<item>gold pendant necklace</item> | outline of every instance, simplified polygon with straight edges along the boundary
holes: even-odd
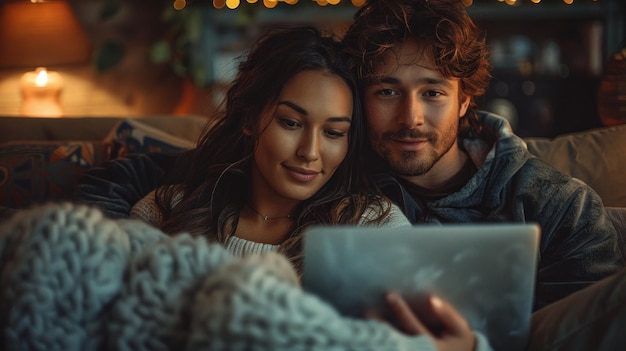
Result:
[[[246,203],[247,206],[260,216],[265,221],[280,219],[290,219],[291,217],[291,215],[284,216],[278,217],[270,217],[261,213],[248,203]]]

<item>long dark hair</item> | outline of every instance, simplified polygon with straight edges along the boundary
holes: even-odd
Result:
[[[174,185],[162,188],[157,193],[157,202],[164,215],[162,230],[172,234],[183,232],[206,236],[210,239],[223,243],[234,232],[240,211],[250,193],[251,161],[262,129],[261,118],[266,110],[275,107],[282,88],[288,80],[300,72],[312,70],[332,73],[342,78],[350,87],[353,97],[353,116],[349,134],[349,145],[346,157],[329,181],[311,198],[300,203],[296,209],[294,225],[288,238],[280,245],[279,250],[287,254],[298,269],[301,261],[301,234],[305,227],[314,224],[356,224],[368,206],[375,202],[388,201],[380,198],[370,179],[358,170],[363,169],[362,160],[357,154],[362,149],[365,136],[361,104],[356,81],[349,66],[347,56],[338,41],[310,26],[274,28],[263,35],[254,43],[246,58],[240,62],[238,74],[226,94],[225,109],[210,125],[182,166],[177,167],[181,181]],[[379,221],[389,210],[381,212],[373,221]]]
[[[355,13],[353,24],[349,28],[343,41],[354,60],[355,70],[363,84],[368,84],[377,79],[375,74],[377,65],[395,44],[411,39],[423,45],[434,59],[437,70],[445,77],[460,79],[460,89],[461,97],[470,97],[470,104],[466,115],[460,119],[459,136],[474,136],[480,134],[480,127],[475,98],[485,93],[491,78],[489,56],[489,51],[482,33],[469,16],[460,0],[370,0]]]

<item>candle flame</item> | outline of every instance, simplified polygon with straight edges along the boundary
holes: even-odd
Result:
[[[45,69],[38,69],[37,72],[37,76],[35,82],[36,85],[40,87],[41,87],[45,86],[48,82],[48,77],[47,70]]]

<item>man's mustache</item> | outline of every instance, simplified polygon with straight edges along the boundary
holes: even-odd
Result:
[[[399,130],[385,133],[381,136],[385,140],[400,139],[406,139],[404,140],[413,139],[422,139],[420,140],[426,139],[429,141],[435,140],[437,134],[433,133],[427,133],[417,130],[404,128]]]

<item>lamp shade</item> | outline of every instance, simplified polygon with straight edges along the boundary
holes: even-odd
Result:
[[[83,63],[89,60],[91,50],[89,42],[84,31],[67,1],[57,0],[40,1],[32,0],[12,0],[0,2],[0,67],[33,67]]]

